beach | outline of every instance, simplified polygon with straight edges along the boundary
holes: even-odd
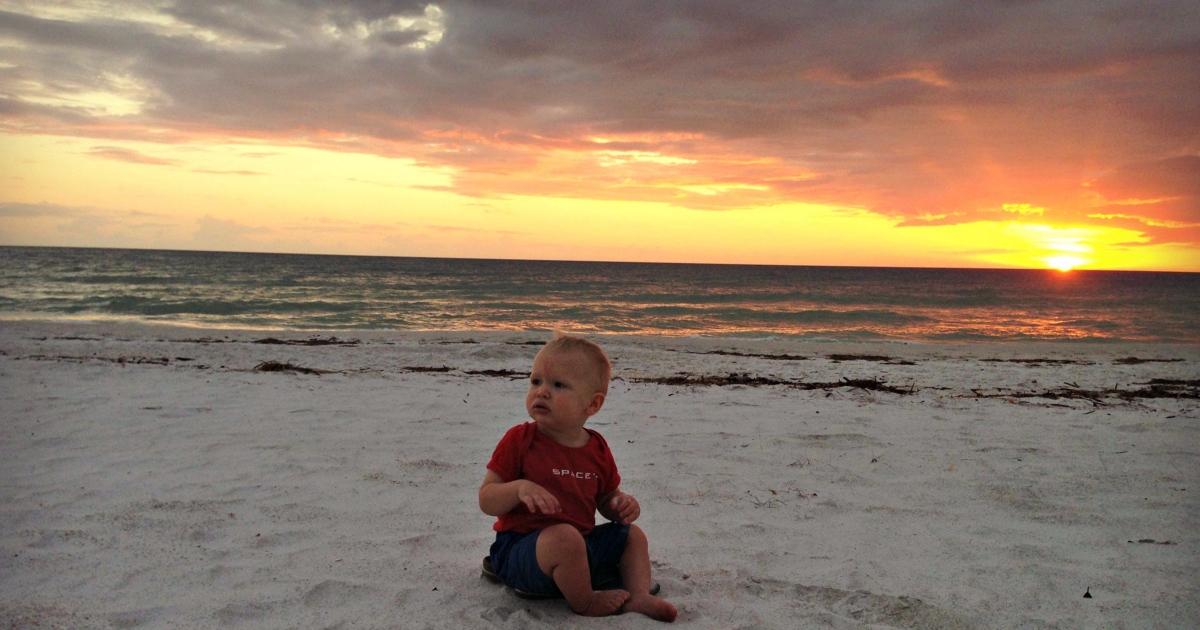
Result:
[[[1188,628],[1200,623],[1200,346],[1117,343],[933,343],[595,335],[614,362],[614,377],[604,409],[588,423],[612,445],[626,491],[639,499],[661,593],[679,608],[678,625],[697,628]],[[604,620],[577,618],[562,601],[527,602],[479,576],[494,520],[480,512],[475,496],[493,447],[508,428],[524,421],[525,378],[544,332],[237,331],[142,324],[5,321],[0,333],[0,628],[652,628],[662,624],[633,615]]]

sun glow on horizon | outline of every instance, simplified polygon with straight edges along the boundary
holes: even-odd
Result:
[[[357,152],[260,142],[170,144],[42,135],[0,134],[0,244],[480,258],[838,266],[1051,268],[1200,270],[1200,254],[1184,245],[1154,244],[1143,232],[1117,227],[1030,223],[1035,212],[1013,212],[1019,218],[928,226],[898,226],[896,220],[857,207],[799,203],[749,203],[743,208],[709,212],[673,203],[679,197],[665,194],[644,200],[571,196],[608,191],[602,188],[474,197],[456,192],[464,174],[451,168]],[[728,194],[761,191],[752,184],[696,178],[672,182],[670,189],[702,199]],[[676,176],[672,165],[638,159],[657,155],[616,151],[627,163],[666,169],[663,177]],[[563,179],[575,167],[596,169],[594,161],[568,162],[557,175]],[[561,230],[545,228],[565,226],[587,238],[563,238]],[[62,173],[74,173],[73,186],[56,186]],[[658,181],[650,178],[638,191],[652,188]]]
[[[1064,255],[1045,258],[1044,261],[1048,266],[1063,272],[1067,272],[1077,267],[1088,263],[1088,260],[1076,256]]]
[[[1045,240],[1045,247],[1053,251],[1061,253],[1044,258],[1044,262],[1051,267],[1063,272],[1069,271],[1075,268],[1093,262],[1081,256],[1094,252],[1094,248],[1088,241],[1095,239],[1099,234],[1085,232],[1081,233],[1068,230],[1059,233],[1053,232]]]

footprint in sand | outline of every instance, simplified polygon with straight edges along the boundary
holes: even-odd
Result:
[[[882,627],[921,630],[971,630],[976,626],[960,615],[911,597],[876,594],[865,590],[845,590],[831,587],[811,586],[767,578],[743,577],[742,591],[757,598],[770,599],[780,598],[790,600],[799,606],[797,610],[801,619],[807,618],[816,621],[822,627],[852,629]]]
[[[309,589],[303,597],[303,601],[306,606],[324,609],[330,609],[349,605],[355,602],[377,597],[377,589],[364,585],[354,584],[338,580],[329,579],[321,582]]]

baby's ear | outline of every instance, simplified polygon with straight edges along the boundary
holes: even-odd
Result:
[[[585,411],[588,416],[595,415],[601,408],[606,398],[606,394],[602,392],[595,392]]]

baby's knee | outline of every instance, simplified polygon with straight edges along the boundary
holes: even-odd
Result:
[[[583,550],[586,554],[586,545],[582,534],[572,526],[564,524],[559,524],[548,527],[541,531],[537,543],[539,548],[550,547],[561,550]]]

